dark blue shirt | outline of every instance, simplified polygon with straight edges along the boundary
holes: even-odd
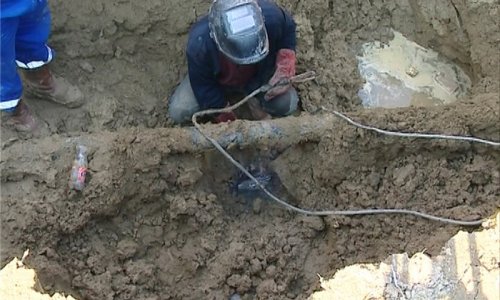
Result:
[[[224,98],[224,87],[217,81],[221,71],[219,51],[215,43],[210,36],[207,16],[205,16],[192,26],[189,36],[186,53],[188,64],[188,72],[192,89],[201,109],[214,108],[221,108],[225,106],[226,102]],[[269,41],[269,54],[261,61],[257,65],[257,73],[245,87],[245,91],[249,93],[267,82],[274,72],[277,50],[284,49],[288,49],[295,50],[296,44],[296,24],[290,15],[273,2],[266,0],[259,0],[258,3],[262,10]]]

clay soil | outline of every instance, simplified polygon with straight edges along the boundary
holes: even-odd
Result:
[[[26,98],[40,122],[39,131],[26,136],[2,127],[1,188],[1,267],[28,248],[32,251],[25,263],[36,270],[43,290],[68,294],[80,299],[226,299],[236,294],[243,299],[304,299],[320,288],[317,274],[327,278],[337,270],[351,264],[380,262],[393,253],[407,252],[410,256],[423,250],[433,256],[462,228],[407,216],[308,217],[291,212],[267,199],[247,198],[233,194],[229,186],[238,172],[215,151],[190,152],[166,116],[167,99],[187,70],[183,52],[190,24],[206,12],[210,1],[97,1],[51,0],[54,31],[50,41],[58,56],[52,65],[56,73],[79,85],[88,99],[83,107],[71,110],[41,100]],[[281,0],[282,4],[294,15],[298,25],[298,71],[315,70],[319,75],[315,81],[298,86],[302,104],[301,116],[322,114],[321,107],[343,111],[361,122],[392,130],[470,135],[500,141],[499,64],[499,2],[486,0],[400,1]],[[389,138],[356,129],[338,120],[321,138],[280,149],[265,144],[231,151],[244,164],[258,163],[275,172],[278,179],[273,189],[293,204],[311,209],[409,208],[451,218],[471,220],[492,216],[500,204],[499,149],[479,144]],[[432,48],[461,66],[474,81],[470,95],[451,106],[364,110],[356,93],[363,82],[357,71],[356,51],[364,41],[391,39],[392,27],[424,46]],[[90,146],[88,185],[81,194],[68,189],[68,177],[77,141]]]

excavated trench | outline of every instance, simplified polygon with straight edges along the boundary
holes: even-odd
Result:
[[[237,293],[243,299],[306,299],[318,286],[318,273],[325,277],[348,264],[383,261],[391,253],[425,251],[434,255],[461,228],[405,215],[340,217],[311,217],[293,213],[265,198],[237,195],[231,187],[238,171],[191,128],[174,128],[165,118],[167,96],[186,72],[183,51],[189,26],[206,11],[210,1],[143,1],[138,3],[99,1],[58,1],[52,1],[54,25],[52,44],[60,53],[54,66],[57,72],[80,85],[88,97],[88,103],[80,109],[69,110],[34,99],[27,99],[43,125],[33,136],[22,136],[2,128],[1,253],[3,264],[29,247],[28,264],[36,269],[44,290],[63,292],[84,299],[226,299]],[[500,203],[499,148],[466,142],[402,139],[359,130],[319,108],[342,110],[359,122],[391,130],[469,135],[500,141],[498,42],[499,7],[495,1],[327,1],[279,1],[293,13],[298,25],[298,71],[315,70],[319,75],[316,81],[298,86],[302,104],[302,115],[264,123],[240,121],[227,125],[205,127],[209,133],[231,147],[230,153],[246,165],[261,165],[275,174],[271,190],[296,206],[311,209],[406,208],[457,219],[472,220],[491,216]],[[474,82],[469,96],[447,106],[392,109],[362,109],[356,93],[363,83],[357,70],[356,52],[362,42],[391,39],[391,27],[459,64]],[[76,142],[89,146],[89,183],[82,193],[68,190],[67,184]],[[264,132],[262,138],[255,138],[255,132]]]

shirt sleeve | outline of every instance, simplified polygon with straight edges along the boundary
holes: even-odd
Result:
[[[296,24],[291,15],[283,9],[279,7],[278,9],[281,11],[283,19],[282,28],[282,37],[280,43],[279,49],[290,49],[295,51],[296,47]]]
[[[208,53],[199,48],[197,49],[187,49],[188,74],[193,92],[201,110],[212,108],[221,108],[225,107],[224,93],[221,87],[218,83],[211,60]]]

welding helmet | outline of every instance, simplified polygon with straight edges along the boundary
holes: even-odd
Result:
[[[208,19],[209,23],[210,35],[215,42],[220,52],[221,52],[232,61],[237,64],[251,64],[256,63],[265,58],[269,51],[269,45],[268,38],[261,10],[256,0],[214,0],[210,8]]]

